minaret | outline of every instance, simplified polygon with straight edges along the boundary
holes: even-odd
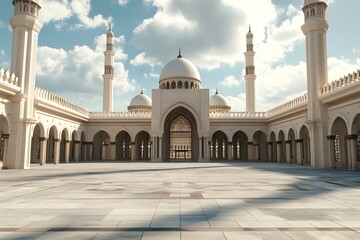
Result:
[[[11,122],[11,126],[6,168],[30,168],[30,162],[31,144],[32,128],[36,122],[34,114],[34,97],[36,73],[37,55],[38,35],[42,27],[38,19],[41,7],[40,0],[13,0],[14,10],[14,14],[10,20],[10,25],[13,30],[12,55],[11,70],[18,77],[19,81],[20,92],[12,99],[9,117]]]
[[[255,79],[256,81],[255,68],[254,61],[255,51],[253,51],[253,33],[251,32],[251,28],[249,25],[249,31],[246,36],[247,50],[244,54],[246,59],[246,74],[244,77],[246,81],[246,112],[251,112],[251,113],[255,112]]]
[[[326,37],[326,33],[329,27],[328,21],[327,21],[325,16],[327,5],[324,0],[305,0],[304,5],[302,9],[305,16],[305,22],[301,29],[306,37],[306,50],[307,72],[307,81],[308,109],[307,116],[311,147],[311,161],[313,166],[320,167],[329,167],[329,161],[328,140],[326,139],[327,133],[327,121],[326,110],[319,100],[320,93],[319,88],[328,82],[327,54]]]
[[[12,57],[11,72],[15,74],[19,79],[19,85],[21,88],[21,93],[27,96],[25,111],[25,118],[33,118],[33,99],[35,85],[37,53],[38,35],[42,27],[38,19],[39,11],[41,8],[39,0],[30,0],[26,1],[20,0],[13,0],[14,10],[14,14],[10,21],[10,24],[13,30]]]
[[[103,98],[103,112],[112,112],[113,110],[113,90],[114,68],[114,57],[115,53],[113,47],[114,49],[114,39],[113,41],[114,36],[110,24],[109,29],[108,33],[107,31],[106,51],[104,51],[105,59],[104,73],[103,77],[104,81]]]

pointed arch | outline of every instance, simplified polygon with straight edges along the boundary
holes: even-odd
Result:
[[[131,138],[128,132],[123,130],[124,131],[121,131],[117,134],[115,139],[116,147],[116,157],[115,155],[116,160],[131,160]]]
[[[248,138],[246,134],[242,131],[239,130],[234,134],[232,138],[233,154],[233,159],[236,160],[248,160]]]
[[[221,131],[217,131],[212,135],[211,148],[211,155],[213,160],[227,160],[228,158],[228,139],[225,133]]]
[[[150,160],[151,158],[151,140],[150,135],[148,132],[144,131],[141,131],[136,135],[135,140],[135,144],[136,152],[135,159],[142,160]]]
[[[335,168],[339,168],[348,169],[349,165],[347,149],[347,127],[346,122],[343,118],[339,117],[337,117],[333,123],[332,125],[331,132],[332,143],[330,147],[332,153],[331,156],[333,165]]]
[[[53,126],[49,129],[48,134],[47,142],[46,159],[46,163],[52,163],[56,164],[57,157],[56,146],[56,145],[59,140],[58,135],[58,131],[56,127],[57,126]]]
[[[311,163],[310,144],[310,137],[308,129],[305,125],[303,125],[300,130],[299,136],[299,140],[298,140],[301,144],[301,150],[300,152],[301,154],[299,162],[302,165],[310,165]]]
[[[44,160],[46,159],[41,159],[44,152],[46,152],[45,146],[45,145],[41,143],[46,140],[44,136],[44,128],[42,124],[40,123],[38,123],[34,128],[32,136],[31,147],[31,156],[30,163],[33,164],[43,164],[45,163],[41,161]]]
[[[253,145],[254,155],[255,153],[254,159],[257,159],[261,161],[267,161],[267,143],[266,134],[263,132],[259,130],[260,131],[255,132],[253,136],[253,140],[254,140]]]
[[[110,137],[109,133],[103,130],[99,130],[94,136],[93,139],[93,159],[96,160],[106,160],[110,159]]]

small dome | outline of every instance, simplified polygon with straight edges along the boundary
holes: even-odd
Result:
[[[225,97],[219,94],[217,90],[215,94],[216,95],[211,96],[210,99],[210,107],[229,107],[228,101],[227,101]]]
[[[164,68],[162,69],[160,77],[160,81],[173,78],[179,78],[194,79],[200,81],[201,81],[200,75],[198,70],[194,64],[188,60],[184,58],[179,54],[178,58],[175,59],[166,64]]]
[[[131,101],[129,106],[131,107],[138,106],[146,106],[151,107],[152,105],[152,101],[148,96],[143,93],[143,90],[139,95],[135,96]]]

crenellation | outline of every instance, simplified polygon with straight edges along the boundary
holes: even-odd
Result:
[[[292,108],[308,102],[308,100],[307,93],[296,98],[286,102],[274,108],[273,108],[266,112],[267,115],[270,116],[277,112],[283,111],[284,110],[288,110]]]
[[[358,68],[358,70],[351,73],[329,83],[320,88],[320,92],[321,96],[324,95],[328,94],[336,90],[338,90],[348,86],[356,83],[360,81],[359,77],[360,75],[360,71]]]
[[[10,73],[10,71],[3,69],[5,68],[0,68],[0,80],[2,80],[2,81],[10,84],[16,86],[18,86],[18,78],[14,73]]]

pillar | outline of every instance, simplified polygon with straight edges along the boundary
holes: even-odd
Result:
[[[347,144],[349,160],[349,170],[356,170],[357,164],[357,135],[348,135],[347,138],[348,144]]]
[[[60,162],[60,139],[54,139],[54,164],[59,164]]]
[[[233,143],[232,142],[228,142],[228,160],[233,160],[233,148],[232,150]]]
[[[272,162],[273,161],[272,157],[273,159],[272,152],[272,142],[267,142],[267,154],[268,158],[267,156],[268,162]]]
[[[70,155],[70,142],[69,140],[65,140],[65,163],[69,163]]]
[[[9,134],[2,134],[3,142],[3,164],[2,168],[7,168],[6,162],[7,164],[8,146]]]
[[[296,149],[296,160],[298,161],[296,161],[298,165],[302,165],[303,164],[302,161],[304,157],[302,153],[302,149],[303,139],[297,139],[296,141],[295,139]]]
[[[286,163],[290,164],[291,162],[291,141],[289,140],[287,141],[286,142]]]
[[[281,151],[281,147],[282,141],[278,141],[276,142],[277,146],[276,144],[277,150],[277,162],[280,163],[281,161],[281,155],[282,155]]]
[[[47,139],[43,137],[42,137],[38,140],[40,140],[40,165],[42,166],[46,165],[46,161],[47,149]]]
[[[80,141],[73,141],[74,155],[74,161],[77,162],[79,161],[80,157],[80,150],[81,144],[80,146]]]
[[[137,158],[136,150],[136,146],[135,142],[131,142],[131,160],[136,160]]]

